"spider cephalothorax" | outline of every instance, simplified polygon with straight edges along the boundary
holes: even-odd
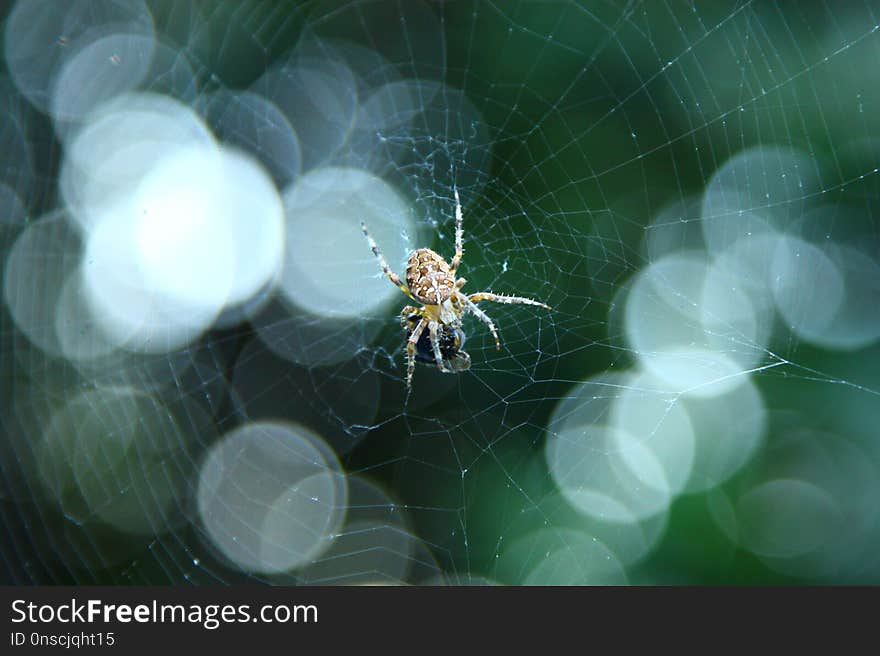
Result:
[[[482,292],[466,295],[460,291],[467,280],[455,277],[463,256],[463,217],[458,191],[454,188],[456,223],[455,242],[456,252],[449,264],[433,250],[424,248],[413,252],[408,261],[405,277],[406,284],[391,270],[364,222],[361,227],[384,273],[405,295],[422,304],[421,308],[406,305],[400,316],[407,335],[407,388],[410,389],[416,359],[422,360],[426,346],[422,338],[426,328],[434,363],[442,372],[453,373],[469,369],[471,357],[461,349],[465,341],[460,321],[468,310],[487,325],[496,342],[496,348],[500,349],[500,341],[494,323],[476,304],[482,301],[538,306],[550,310],[546,304],[527,298]]]

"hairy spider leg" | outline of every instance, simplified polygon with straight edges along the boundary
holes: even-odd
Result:
[[[438,369],[444,372],[452,372],[444,364],[440,346],[439,327],[439,323],[435,321],[430,321],[428,325],[430,340],[434,356]]]
[[[404,329],[406,329],[408,324],[409,316],[413,314],[423,317],[424,315],[423,311],[413,306],[405,306],[401,311],[400,315],[401,324]]]
[[[456,205],[455,210],[456,219],[455,240],[455,245],[456,251],[450,265],[451,271],[454,276],[459,266],[463,255],[463,215],[457,187],[454,187],[454,193]]]
[[[379,247],[368,231],[366,224],[362,220],[361,225],[362,231],[367,239],[373,253],[377,259],[383,271],[390,281],[409,297],[415,300],[407,286],[402,283],[400,279],[389,267]]]
[[[541,307],[548,310],[553,309],[545,304],[528,298],[489,293],[490,292],[480,292],[469,295],[469,300],[473,303],[477,303],[483,301],[487,301],[505,304],[521,304]]]
[[[465,295],[460,292],[456,292],[457,297],[465,306],[472,313],[488,327],[495,340],[496,346],[496,350],[500,350],[501,346],[499,337],[495,326],[491,319],[481,310]]]
[[[416,346],[421,335],[428,323],[428,319],[423,316],[415,327],[407,342],[407,389],[411,390],[411,383],[415,368]]]

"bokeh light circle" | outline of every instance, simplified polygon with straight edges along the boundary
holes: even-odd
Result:
[[[320,437],[299,426],[262,422],[246,424],[228,433],[211,450],[200,467],[197,497],[199,515],[208,539],[234,566],[248,572],[279,573],[309,564],[331,545],[345,516],[347,483],[332,453]]]

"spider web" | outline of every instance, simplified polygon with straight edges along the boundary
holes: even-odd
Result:
[[[3,563],[10,583],[384,583],[507,584],[807,582],[878,582],[880,367],[880,230],[873,214],[878,198],[878,16],[871,3],[463,2],[172,3],[110,0],[77,4],[28,30],[15,29],[39,3],[20,2],[7,8],[0,178],[4,267],[2,382]],[[98,229],[79,216],[91,197],[73,162],[86,125],[110,103],[147,91],[155,114],[159,96],[199,117],[191,130],[247,155],[234,162],[253,184],[235,216],[270,214],[275,192],[284,209],[285,248],[279,270],[199,325],[152,315],[136,326],[126,322],[142,306],[87,306],[70,280],[88,279]],[[464,289],[534,297],[554,309],[483,303],[501,333],[501,351],[475,316],[464,319],[471,370],[448,376],[420,364],[407,397],[403,333],[397,315],[408,300],[386,281],[359,230],[365,219],[394,270],[402,274],[407,252],[424,246],[453,255],[455,188],[464,206]],[[182,294],[223,276],[222,253],[240,253],[230,289],[271,258],[240,233],[182,272],[167,293]],[[125,123],[117,151],[149,134],[153,124]],[[74,83],[87,65],[96,71],[85,91]],[[132,343],[130,336],[155,320],[161,328]],[[139,72],[114,77],[114,69],[132,62]],[[107,342],[124,327],[129,342]]]

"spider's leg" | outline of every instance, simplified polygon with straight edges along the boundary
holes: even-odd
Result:
[[[439,334],[439,324],[435,321],[430,321],[428,324],[430,341],[432,346],[434,356],[438,369],[444,372],[452,372],[444,364],[440,347]]]
[[[455,288],[459,291],[467,282],[468,281],[464,278],[460,278],[456,281]]]
[[[454,187],[454,193],[456,204],[455,212],[456,218],[455,241],[456,252],[450,264],[450,268],[453,275],[455,274],[460,264],[463,254],[463,215],[457,187]]]
[[[483,301],[495,302],[505,304],[519,304],[537,306],[549,310],[553,308],[545,304],[528,298],[495,294],[487,292],[481,292],[469,295],[469,300],[473,303],[477,303]]]
[[[407,328],[410,321],[409,316],[415,315],[419,317],[423,317],[424,315],[420,309],[413,306],[405,306],[402,310],[399,316],[400,316],[401,325],[405,330]]]
[[[411,383],[414,371],[415,365],[416,345],[420,338],[428,322],[427,318],[423,317],[416,326],[407,341],[407,390],[411,391]]]
[[[379,247],[368,231],[366,224],[362,220],[361,225],[363,233],[367,239],[373,253],[377,259],[383,271],[390,281],[409,297],[413,298],[407,286],[402,283],[400,279],[389,267]]]
[[[490,318],[483,311],[479,309],[469,297],[459,292],[456,292],[456,296],[470,312],[471,312],[488,327],[495,340],[497,350],[500,350],[500,340],[494,324]]]

